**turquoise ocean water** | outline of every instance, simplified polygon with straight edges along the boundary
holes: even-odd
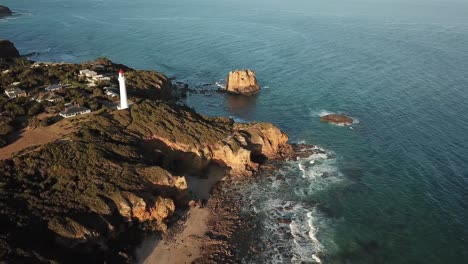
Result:
[[[196,87],[215,90],[217,81],[222,85],[228,71],[238,68],[254,68],[264,90],[255,98],[247,100],[215,94],[189,96],[186,102],[204,114],[230,116],[240,121],[266,121],[275,123],[290,135],[292,141],[318,145],[325,152],[287,164],[272,177],[253,180],[251,185],[241,190],[248,204],[245,209],[256,212],[260,220],[258,240],[273,243],[266,252],[245,256],[244,263],[468,263],[468,1],[396,0],[270,0],[200,0],[196,1],[184,0],[93,0],[5,0],[1,2],[21,14],[0,21],[0,37],[12,40],[23,54],[37,52],[34,60],[78,62],[104,56],[136,68],[158,70]],[[327,113],[343,113],[356,119],[352,129],[319,123],[319,116]],[[291,218],[291,223],[278,223],[277,218]]]

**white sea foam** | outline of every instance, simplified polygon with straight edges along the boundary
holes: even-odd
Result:
[[[215,86],[216,84],[219,88],[226,89],[226,86],[222,84],[219,82],[215,82]]]
[[[258,257],[257,261],[262,261],[266,263],[323,263],[319,256],[326,251],[320,240],[320,230],[327,230],[329,223],[316,207],[315,203],[310,201],[311,195],[341,181],[343,177],[336,167],[336,154],[318,147],[312,147],[313,154],[305,158],[300,158],[296,161],[291,161],[287,163],[271,177],[260,178],[252,184],[246,186],[244,197],[248,197],[251,205],[248,210],[253,210],[261,221],[263,233],[259,236],[262,242],[269,245]]]
[[[312,110],[310,111],[310,115],[316,117],[321,117],[332,114],[334,114],[336,113],[328,110],[321,109],[323,110]]]

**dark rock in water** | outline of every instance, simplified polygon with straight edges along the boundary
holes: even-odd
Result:
[[[331,115],[322,116],[320,119],[321,122],[325,122],[330,123],[342,125],[350,125],[353,123],[353,119],[350,118],[346,116],[337,114],[329,114]]]
[[[256,94],[260,91],[260,87],[257,82],[255,72],[251,70],[235,70],[237,71],[230,72],[227,79],[226,92],[234,94],[244,95],[248,96]]]
[[[12,15],[12,12],[8,7],[0,5],[0,17],[3,17]]]
[[[16,48],[13,43],[7,40],[0,40],[0,58],[13,58],[18,57],[20,56],[19,52]]]

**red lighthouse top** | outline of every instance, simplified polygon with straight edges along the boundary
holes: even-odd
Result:
[[[119,74],[124,74],[124,72],[121,68],[119,71]]]

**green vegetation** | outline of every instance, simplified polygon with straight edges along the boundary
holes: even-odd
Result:
[[[122,64],[115,64],[105,58],[99,58],[93,62],[86,62],[81,64],[59,63],[35,63],[23,58],[8,60],[0,60],[0,93],[0,114],[6,117],[1,120],[1,124],[13,128],[3,131],[10,131],[5,134],[0,132],[0,148],[8,144],[7,139],[8,134],[21,129],[30,124],[34,127],[50,124],[47,120],[32,120],[30,119],[45,111],[49,113],[57,114],[65,108],[65,102],[77,103],[94,111],[106,109],[105,102],[119,100],[115,98],[109,98],[102,93],[105,86],[118,86],[116,75],[120,68],[126,71],[128,92],[131,100],[154,99],[169,98],[172,90],[172,83],[161,73],[150,71],[136,71]],[[27,92],[29,97],[34,97],[44,92],[43,88],[48,85],[57,83],[66,84],[68,88],[55,92],[66,100],[56,103],[44,101],[40,103],[31,102],[30,98],[20,98],[9,100],[3,93],[6,89],[14,87],[23,89]],[[81,69],[90,69],[100,73],[111,73],[116,76],[109,81],[96,83],[96,87],[89,87],[86,80],[78,75]],[[12,86],[13,83],[20,83],[16,86]]]
[[[121,202],[126,203],[122,195],[129,193],[155,202],[159,196],[168,197],[167,189],[159,189],[158,182],[167,182],[170,173],[159,167],[154,167],[154,161],[143,147],[139,137],[126,132],[124,127],[110,115],[104,112],[99,115],[85,117],[79,131],[72,136],[72,141],[44,145],[40,150],[17,156],[10,160],[0,161],[0,170],[2,174],[0,181],[0,259],[12,262],[23,262],[45,260],[52,260],[60,262],[86,262],[93,261],[126,262],[132,260],[123,258],[119,252],[125,252],[140,240],[134,239],[121,244],[120,240],[127,240],[130,231],[135,232],[134,228],[164,229],[161,223],[128,223],[117,209]],[[101,244],[112,245],[109,249],[100,247]],[[82,254],[82,250],[86,251],[93,254]],[[26,231],[33,230],[32,234]]]
[[[156,136],[196,148],[228,142],[234,150],[242,147],[231,137],[236,131],[232,119],[206,117],[199,115],[187,107],[172,105],[163,101],[142,101],[132,107],[130,111],[102,111],[71,120],[80,129],[70,136],[70,140],[46,144],[37,149],[25,149],[9,160],[0,161],[0,224],[0,258],[9,262],[39,262],[56,261],[62,263],[77,262],[81,263],[106,261],[112,263],[133,262],[132,256],[124,257],[138,244],[145,229],[165,230],[165,224],[160,220],[139,221],[131,212],[126,213],[122,206],[133,200],[143,199],[148,204],[169,204],[174,200],[180,205],[186,202],[179,200],[184,195],[172,185],[174,170],[184,166],[196,166],[189,161],[180,160],[185,154],[176,154],[151,143],[151,137]],[[35,117],[30,120],[31,126],[46,125],[47,120],[39,120]],[[13,128],[3,125],[0,133],[9,133]]]
[[[131,108],[133,120],[132,124],[128,128],[137,132],[146,137],[153,135],[157,135],[182,144],[198,146],[202,143],[207,144],[211,144],[224,141],[233,133],[233,126],[234,122],[229,118],[209,117],[202,116],[198,114],[191,108],[184,106],[174,107],[161,101],[157,102],[151,102],[147,101]]]

